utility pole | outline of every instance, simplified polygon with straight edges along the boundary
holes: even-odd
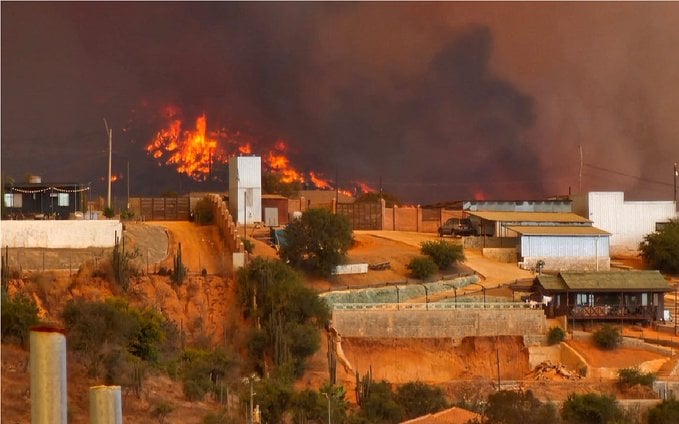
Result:
[[[107,207],[110,208],[111,206],[111,171],[112,165],[111,167],[112,161],[112,129],[108,125],[106,120],[107,119],[103,118],[108,138],[108,174],[107,197]]]
[[[677,162],[674,162],[673,184],[674,192],[673,191],[675,208],[676,210],[677,198],[677,178],[679,175],[679,171],[677,168]]]
[[[127,162],[127,209],[129,213],[130,205],[130,168],[129,159]]]
[[[583,158],[583,154],[582,145],[579,145],[579,154],[580,158],[579,167],[579,188],[578,193],[582,193],[582,178]]]

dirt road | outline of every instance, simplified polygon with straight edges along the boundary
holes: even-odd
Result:
[[[202,226],[187,221],[156,221],[144,223],[145,225],[166,228],[168,232],[169,241],[168,242],[167,257],[160,261],[161,265],[173,269],[173,258],[177,251],[178,243],[182,243],[182,261],[191,273],[200,273],[204,269],[209,274],[218,274],[223,272],[225,263],[224,250],[219,242],[220,238],[217,227],[212,225]]]

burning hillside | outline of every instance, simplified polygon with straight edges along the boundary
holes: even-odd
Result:
[[[304,185],[318,189],[335,189],[335,186],[318,171],[302,172],[294,165],[290,155],[289,143],[280,138],[269,144],[248,134],[223,128],[208,130],[208,116],[204,113],[193,120],[184,118],[182,110],[174,105],[164,107],[163,116],[166,122],[162,128],[156,132],[153,138],[146,146],[146,152],[160,164],[174,167],[178,173],[184,174],[196,181],[206,181],[212,178],[213,165],[227,165],[229,157],[254,154],[261,156],[265,172],[278,175],[282,183],[291,183],[298,182]],[[375,191],[367,183],[352,181],[342,191],[350,195]]]

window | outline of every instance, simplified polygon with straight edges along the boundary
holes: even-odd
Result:
[[[576,305],[581,306],[588,306],[593,305],[594,301],[594,297],[593,294],[582,293],[578,293],[577,295],[576,293]]]
[[[20,193],[4,193],[4,203],[6,207],[15,208],[21,208],[22,206],[22,194]]]
[[[58,206],[65,206],[65,207],[69,206],[69,194],[67,193],[58,193]]]

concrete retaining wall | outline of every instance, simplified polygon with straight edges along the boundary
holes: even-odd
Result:
[[[521,266],[524,269],[530,269],[535,268],[536,264],[539,260],[543,260],[545,263],[543,270],[548,271],[610,271],[610,257],[606,256],[597,258],[593,257],[525,257]]]
[[[51,249],[62,248],[75,249],[95,247],[109,248],[114,246],[116,231],[119,238],[122,234],[122,225],[120,221],[114,220],[99,220],[95,221],[85,220],[63,220],[27,221],[1,221],[0,226],[0,242],[2,247],[8,246],[12,248],[47,248]]]
[[[545,334],[547,330],[545,314],[540,310],[522,309],[497,310],[485,309],[454,309],[450,310],[358,310],[333,310],[333,325],[344,337],[387,338],[451,338],[457,340],[470,336],[520,336]]]
[[[483,248],[482,251],[483,257],[491,259],[499,262],[506,263],[514,263],[518,262],[518,253],[516,248]]]

